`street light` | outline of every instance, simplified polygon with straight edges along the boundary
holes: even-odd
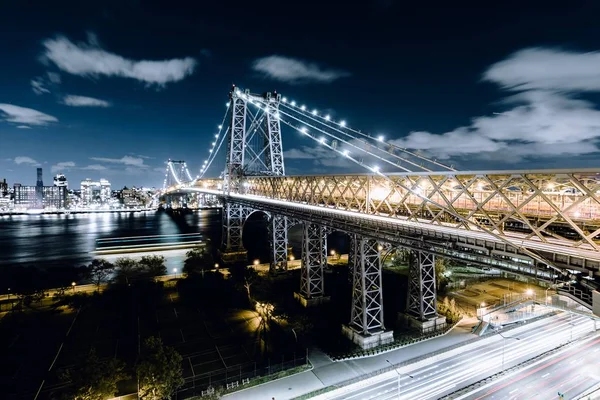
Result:
[[[398,376],[397,382],[397,386],[398,398],[400,398],[400,377],[403,375],[410,377],[411,379],[414,377],[408,374],[400,374],[397,370],[395,366],[388,360],[386,359],[385,361],[391,366]]]
[[[214,264],[215,269],[218,269],[219,268],[219,264],[217,263]]]
[[[73,289],[74,294],[75,292],[76,282],[72,282],[71,285]]]
[[[504,370],[505,354],[505,341],[508,339],[520,340],[520,338],[516,337],[506,337],[499,332],[497,332],[504,340],[501,342],[503,343],[502,350],[502,370]]]
[[[259,259],[255,259],[253,263],[253,265],[258,266],[260,264],[260,260]]]
[[[175,274],[175,278],[177,278],[177,273],[178,269],[177,268],[173,268],[173,273]]]

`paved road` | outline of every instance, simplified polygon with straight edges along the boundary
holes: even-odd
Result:
[[[565,394],[565,399],[569,399],[600,383],[600,338],[596,337],[576,346],[563,353],[549,358],[538,365],[534,365],[520,372],[516,375],[508,379],[497,383],[488,387],[471,393],[461,399],[505,399],[518,400],[549,399],[558,398],[558,392]]]
[[[506,332],[505,339],[498,335],[478,343],[476,349],[434,361],[430,364],[414,368],[407,366],[400,370],[401,375],[399,381],[397,372],[392,371],[379,376],[327,394],[317,398],[336,400],[362,400],[369,399],[388,400],[400,398],[405,399],[436,399],[498,372],[504,368],[508,368],[567,342],[572,338],[576,339],[594,331],[594,323],[587,318],[578,316],[571,317],[565,313],[551,318],[536,329],[529,329],[528,325]]]

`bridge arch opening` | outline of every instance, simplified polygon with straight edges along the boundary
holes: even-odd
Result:
[[[253,210],[247,217],[244,222],[242,228],[242,242],[244,247],[248,253],[248,260],[250,264],[255,260],[259,260],[260,263],[268,264],[270,260],[269,224],[271,217],[269,213],[258,210]]]

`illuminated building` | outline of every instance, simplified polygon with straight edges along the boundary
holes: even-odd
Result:
[[[102,205],[107,203],[111,197],[111,186],[109,181],[105,179],[100,179],[100,181],[93,181],[89,178],[81,182],[81,194],[82,204],[85,206],[98,205]]]

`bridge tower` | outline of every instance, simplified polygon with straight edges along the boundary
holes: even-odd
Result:
[[[235,193],[244,193],[247,189],[245,178],[249,176],[285,175],[279,113],[280,94],[267,92],[261,95],[251,94],[249,90],[242,91],[233,86],[229,96],[230,124],[223,187],[224,194]],[[242,239],[243,224],[253,210],[245,206],[226,201],[223,207],[223,229],[221,255],[225,263],[246,260],[246,251],[243,246]],[[287,270],[288,241],[287,236],[288,218],[273,214],[270,222],[271,268],[277,270]],[[248,106],[248,102],[257,102],[264,105],[255,112]]]

